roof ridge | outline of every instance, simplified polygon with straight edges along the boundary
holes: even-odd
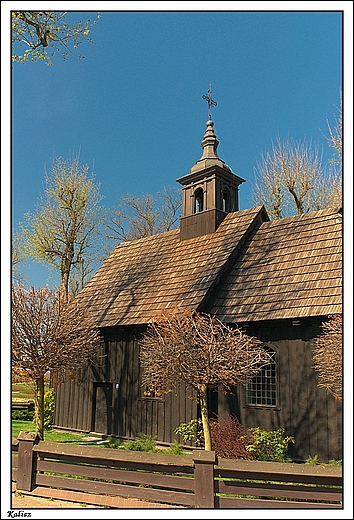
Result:
[[[297,221],[311,219],[318,217],[324,216],[342,217],[341,211],[334,208],[326,208],[317,210],[300,214],[293,215],[288,217],[284,217],[280,219],[275,219],[270,221],[273,225],[282,223],[286,224],[290,221]]]
[[[210,287],[202,299],[197,308],[197,311],[202,311],[206,305],[212,305],[213,300],[215,297],[215,292],[226,278],[228,276],[229,272],[238,256],[242,253],[244,244],[252,234],[256,233],[264,222],[263,218],[269,218],[263,206],[258,207],[252,208],[245,210],[245,213],[255,212],[255,216],[248,226],[241,237],[235,245],[224,263],[220,268],[213,281]],[[223,232],[222,226],[229,216],[229,220],[231,213],[229,213],[219,227],[215,234],[220,230],[221,234]],[[233,212],[238,214],[241,212]]]
[[[176,229],[164,231],[160,233],[155,233],[155,234],[137,238],[136,239],[128,240],[123,241],[118,244],[117,245],[115,249],[120,246],[124,246],[138,243],[138,242],[151,240],[161,236],[167,236],[165,235],[170,234],[172,235],[177,233],[178,232],[179,234],[179,228]]]

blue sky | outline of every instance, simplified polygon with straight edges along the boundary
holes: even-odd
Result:
[[[49,170],[53,156],[68,158],[80,149],[80,162],[88,165],[100,184],[104,206],[111,207],[126,193],[138,195],[160,191],[165,186],[176,186],[176,179],[186,174],[201,155],[201,147],[208,111],[202,95],[207,93],[210,81],[217,106],[213,110],[219,155],[245,182],[240,188],[240,210],[252,206],[251,196],[256,163],[277,136],[311,140],[323,146],[325,160],[332,155],[324,136],[328,134],[326,119],[333,123],[342,90],[342,13],[334,10],[342,3],[330,3],[332,11],[242,11],[232,11],[239,2],[219,2],[230,11],[132,11],[116,12],[103,10],[111,4],[128,6],[136,2],[90,2],[102,8],[102,15],[91,34],[95,44],[84,43],[78,50],[86,56],[82,61],[70,55],[66,62],[56,55],[50,68],[42,62],[14,64],[11,77],[12,109],[12,221],[14,230],[26,211],[34,211],[39,194],[43,193],[45,167]],[[46,269],[33,266],[24,270],[30,284],[43,287],[48,281]],[[68,14],[68,21],[93,19],[96,12],[75,11]],[[276,2],[281,7],[292,2]],[[139,3],[149,9],[150,2]],[[61,2],[54,2],[61,11]],[[258,4],[243,1],[242,5]],[[186,4],[181,2],[157,4]]]

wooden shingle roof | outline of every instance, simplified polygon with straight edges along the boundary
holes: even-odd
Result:
[[[118,245],[78,296],[86,307],[95,324],[101,327],[121,325],[144,324],[151,320],[155,312],[174,304],[190,310],[197,309],[217,282],[223,271],[242,246],[243,241],[254,228],[261,225],[265,214],[263,207],[259,207],[228,214],[220,225],[216,232],[187,240],[180,241],[180,230],[175,230]]]
[[[179,305],[183,308],[208,312],[217,316],[224,322],[241,322],[330,315],[342,311],[342,216],[329,209],[274,221],[268,221],[264,209],[259,207],[227,214],[216,232],[187,240],[180,241],[179,229],[133,241],[121,243],[107,259],[79,295],[96,325],[100,327],[148,323],[157,311],[164,309],[171,305]]]
[[[328,315],[342,312],[342,215],[329,210],[322,210],[276,221],[264,222],[258,230],[249,237],[243,251],[222,283],[208,311],[226,322],[241,322]]]

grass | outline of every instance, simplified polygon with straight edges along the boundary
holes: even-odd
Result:
[[[35,396],[35,387],[34,383],[19,382],[17,383],[12,383],[12,402],[26,402],[29,400],[34,400]],[[49,390],[49,384],[45,382],[45,391]]]
[[[35,394],[34,384],[28,383],[13,383],[12,386],[12,401],[25,402],[29,400],[34,400]]]
[[[113,438],[108,438],[104,443],[95,444],[95,446],[103,448],[109,448],[130,450],[148,452],[157,452],[176,455],[188,455],[184,451],[182,446],[176,441],[169,447],[165,449],[160,449],[156,447],[156,443],[154,439],[148,436],[142,434],[138,434],[137,439],[129,441],[123,441]],[[85,442],[83,439],[88,435],[84,433],[61,432],[53,430],[48,431],[44,430],[44,440],[49,442],[67,443],[85,445],[93,445],[92,442]],[[20,431],[35,432],[35,424],[31,421],[12,420],[12,437],[18,438]]]
[[[44,440],[50,442],[68,442],[72,443],[76,442],[79,443],[87,434],[83,433],[59,432],[54,430],[44,431]],[[20,432],[21,431],[35,432],[35,424],[31,421],[24,421],[12,420],[12,437],[17,438]]]

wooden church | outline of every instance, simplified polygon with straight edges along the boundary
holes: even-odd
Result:
[[[119,244],[88,283],[79,296],[102,333],[104,361],[100,368],[90,367],[80,384],[68,380],[57,387],[54,426],[58,428],[111,435],[124,439],[133,438],[140,432],[157,437],[160,443],[171,443],[174,439],[183,440],[173,432],[178,425],[197,417],[199,412],[197,403],[189,398],[190,390],[181,385],[177,391],[163,396],[147,395],[141,383],[138,340],[155,313],[172,305],[215,315],[225,323],[236,324],[249,334],[258,337],[272,355],[272,362],[245,386],[236,387],[233,394],[227,396],[218,388],[210,389],[210,414],[235,414],[245,427],[259,427],[269,430],[285,428],[285,434],[296,438],[290,454],[294,460],[304,460],[317,454],[322,461],[342,458],[342,427],[341,404],[317,384],[317,376],[312,367],[312,351],[314,339],[321,331],[321,325],[329,315],[342,312],[341,264],[342,214],[329,209],[278,220],[270,221],[264,208],[260,207],[239,211],[238,192],[243,179],[234,174],[217,153],[218,141],[213,130],[213,121],[209,118],[202,144],[203,154],[187,175],[177,179],[182,187],[182,213],[179,229]]]

